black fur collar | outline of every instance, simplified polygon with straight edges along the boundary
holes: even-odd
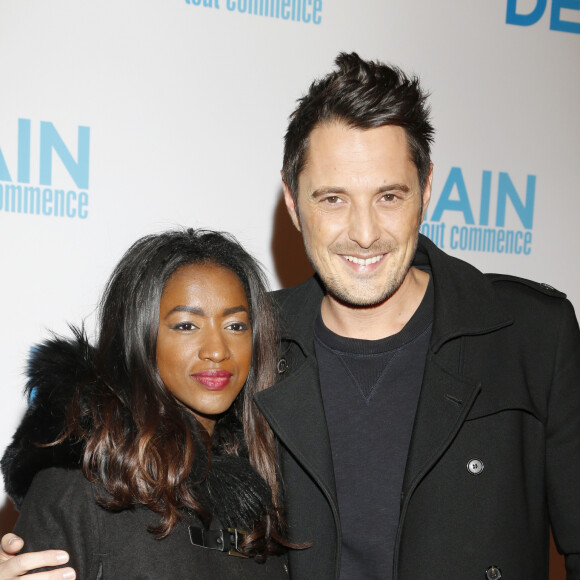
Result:
[[[48,447],[38,447],[37,443],[43,444],[54,441],[62,431],[66,420],[66,409],[79,383],[92,374],[92,348],[79,330],[74,340],[66,340],[55,338],[33,348],[27,367],[28,378],[26,391],[30,399],[30,405],[24,417],[2,459],[1,465],[6,491],[18,508],[21,504],[34,476],[39,471],[49,467],[80,468],[82,445],[70,443]]]

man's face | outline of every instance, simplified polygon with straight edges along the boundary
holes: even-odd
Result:
[[[365,130],[350,128],[340,123],[320,124],[312,131],[304,169],[299,176],[297,205],[290,192],[284,185],[285,201],[294,224],[302,232],[307,254],[315,269],[323,281],[330,296],[350,306],[370,306],[382,303],[401,286],[409,270],[417,246],[418,230],[429,200],[431,189],[431,173],[424,191],[420,191],[417,169],[411,158],[404,129],[397,126],[386,126]]]

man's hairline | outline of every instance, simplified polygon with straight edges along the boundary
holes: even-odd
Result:
[[[415,168],[419,185],[419,192],[422,199],[428,180],[428,173],[425,179],[425,183],[421,184],[421,178],[419,174],[419,169],[413,157],[411,146],[407,129],[402,124],[388,123],[371,127],[361,127],[350,123],[339,116],[336,115],[330,118],[318,121],[312,128],[304,140],[304,146],[302,150],[302,165],[299,172],[296,173],[295,180],[295,192],[291,187],[283,171],[282,172],[282,178],[284,183],[289,189],[293,199],[296,213],[299,220],[298,201],[298,185],[300,176],[306,168],[308,164],[308,155],[310,144],[310,139],[313,131],[321,126],[328,125],[340,125],[353,130],[366,131],[387,126],[400,127],[404,132],[408,155],[411,162]],[[429,160],[430,168],[433,161]]]

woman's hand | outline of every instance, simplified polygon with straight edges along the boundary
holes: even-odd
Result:
[[[68,553],[61,550],[49,550],[16,555],[22,548],[24,544],[23,540],[17,536],[9,533],[2,537],[0,555],[0,580],[10,580],[22,576],[32,570],[43,567],[60,566],[69,561]],[[38,572],[28,576],[31,580],[72,580],[76,578],[76,574],[72,568],[60,568],[50,571]]]

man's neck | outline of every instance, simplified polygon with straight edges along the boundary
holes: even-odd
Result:
[[[411,268],[397,291],[382,303],[371,307],[354,307],[343,304],[328,294],[324,297],[321,307],[321,314],[325,325],[333,332],[344,337],[368,340],[377,340],[396,334],[406,325],[421,303],[429,282],[429,274],[415,268]]]

